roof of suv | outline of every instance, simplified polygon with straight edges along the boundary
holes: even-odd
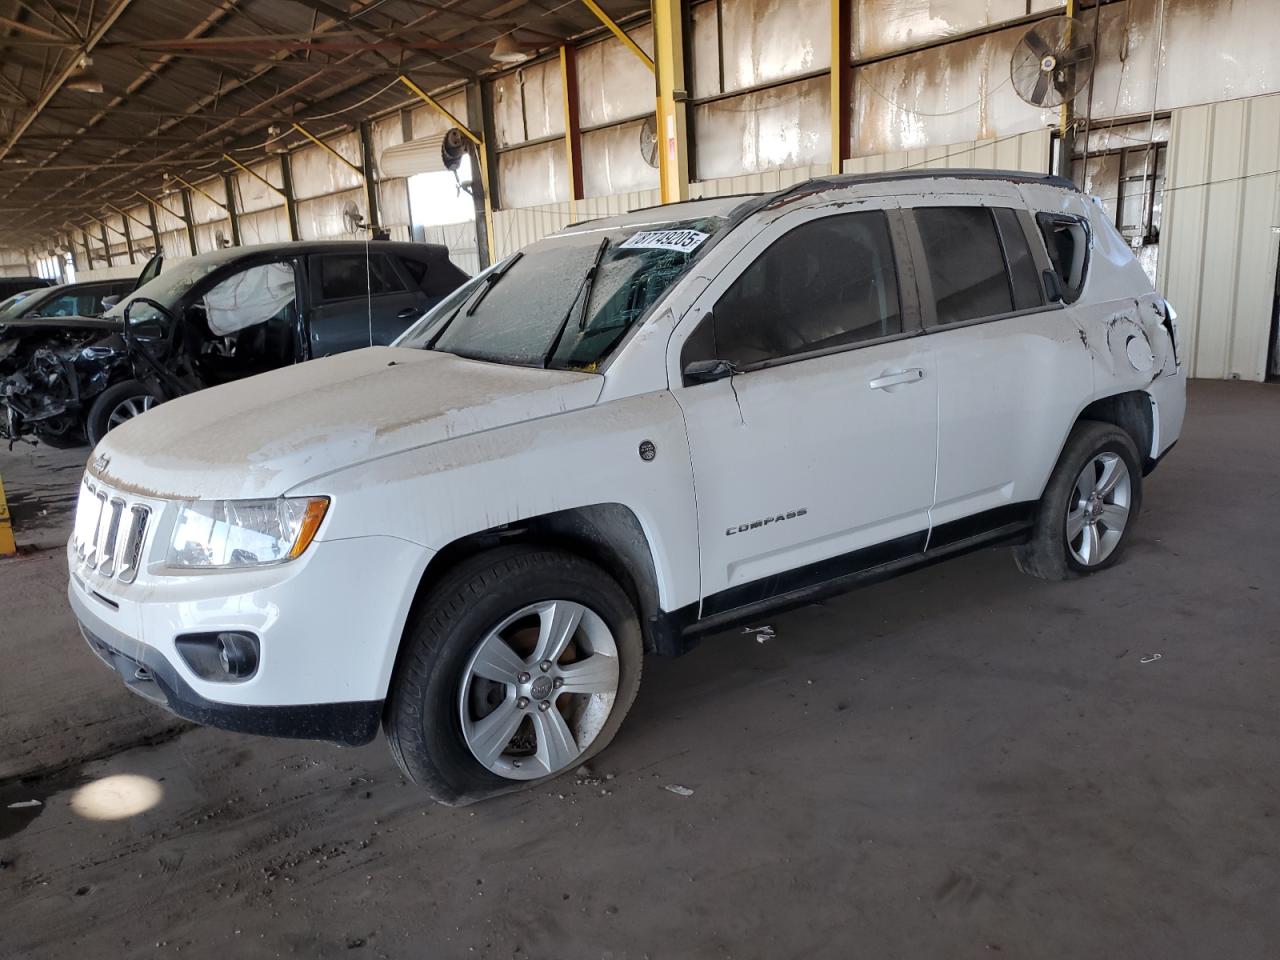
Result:
[[[669,222],[709,216],[722,216],[738,221],[783,199],[792,199],[823,191],[874,183],[909,182],[953,179],[1028,184],[1052,187],[1079,193],[1079,189],[1072,181],[1055,175],[1008,170],[961,168],[929,168],[849,174],[837,174],[804,180],[775,192],[726,195],[633,209],[626,213],[581,221],[567,226],[564,233],[605,227],[620,227],[651,222]]]

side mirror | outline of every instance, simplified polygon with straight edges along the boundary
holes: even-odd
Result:
[[[1059,278],[1057,273],[1051,269],[1045,269],[1042,275],[1044,287],[1047,295],[1051,303],[1060,303],[1064,301],[1064,297]]]
[[[112,295],[101,298],[100,303],[104,311],[114,307],[121,300],[121,296],[117,294],[118,295]]]
[[[730,361],[718,359],[691,362],[684,367],[683,374],[685,380],[690,383],[704,383],[716,381],[732,376],[736,371],[735,365]]]

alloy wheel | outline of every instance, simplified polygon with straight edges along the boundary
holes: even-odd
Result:
[[[108,431],[140,415],[153,407],[156,399],[148,394],[143,396],[129,397],[119,403],[112,409],[108,419]]]
[[[506,618],[480,641],[463,672],[458,701],[463,738],[475,759],[491,772],[508,779],[527,780],[562,772],[580,760],[607,722],[617,696],[620,675],[617,646],[611,630],[599,616],[582,604],[566,600],[549,600],[528,605]]]
[[[1132,494],[1132,479],[1124,459],[1114,452],[1104,451],[1091,458],[1079,475],[1069,498],[1065,524],[1067,544],[1073,558],[1085,567],[1100,565],[1114,552],[1122,537],[1129,518]]]

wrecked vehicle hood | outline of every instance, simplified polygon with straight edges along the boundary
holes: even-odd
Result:
[[[118,319],[83,317],[34,317],[15,320],[5,323],[0,323],[0,338],[28,333],[45,334],[55,330],[83,331],[88,334],[98,332],[109,333],[121,330],[121,324]]]
[[[90,470],[113,487],[143,496],[178,500],[276,497],[335,470],[425,445],[593,405],[602,391],[603,376],[575,371],[536,369],[474,361],[436,352],[390,347],[375,347],[308,362],[172,400],[110,432],[90,459]],[[323,479],[307,489],[323,493]]]

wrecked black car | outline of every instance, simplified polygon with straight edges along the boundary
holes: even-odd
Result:
[[[405,329],[467,279],[443,246],[411,243],[323,241],[223,249],[174,264],[97,319],[17,320],[0,333],[0,437],[10,441],[30,436],[56,446],[97,443],[106,432],[163,400],[316,357],[394,341]]]

